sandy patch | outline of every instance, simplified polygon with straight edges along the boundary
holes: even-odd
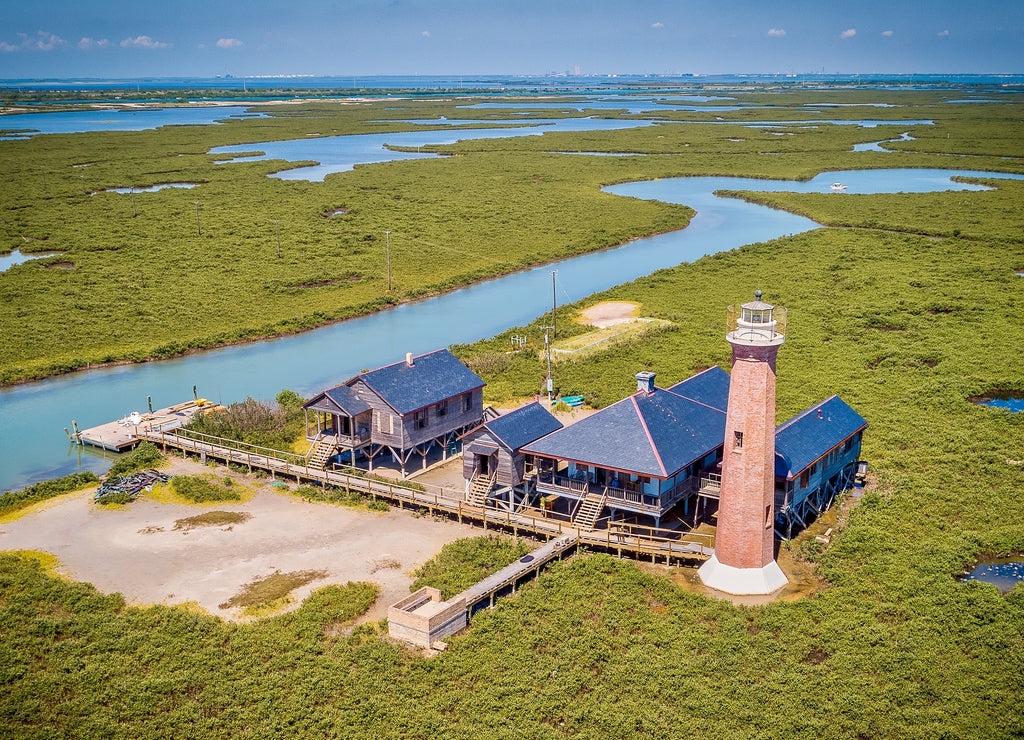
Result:
[[[606,301],[587,308],[581,312],[582,322],[599,328],[603,328],[617,324],[628,322],[635,318],[640,305],[636,303],[623,301]]]
[[[0,527],[0,550],[33,549],[53,553],[61,562],[59,573],[94,584],[101,592],[121,592],[130,605],[196,603],[209,612],[227,619],[239,618],[232,610],[219,608],[247,584],[273,573],[321,569],[328,575],[292,593],[297,603],[324,584],[368,581],[378,584],[381,594],[363,621],[383,619],[389,605],[408,595],[412,571],[453,540],[482,534],[475,528],[395,509],[384,514],[303,500],[262,487],[249,502],[218,503],[215,510],[247,512],[252,518],[232,525],[175,529],[175,522],[213,509],[209,506],[162,504],[143,498],[118,511],[93,506],[91,492],[73,496]],[[189,472],[210,471],[202,466]]]

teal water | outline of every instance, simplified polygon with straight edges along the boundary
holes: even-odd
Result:
[[[223,404],[251,397],[271,398],[285,386],[306,395],[342,381],[363,369],[395,361],[408,352],[418,353],[457,343],[471,342],[529,322],[551,309],[551,270],[557,270],[558,300],[561,305],[663,268],[698,259],[706,255],[817,228],[813,220],[712,194],[721,189],[824,191],[836,180],[848,183],[851,192],[915,192],[980,188],[950,181],[951,176],[1008,177],[1002,174],[949,170],[879,170],[824,173],[805,183],[738,178],[680,178],[620,185],[606,189],[614,194],[689,204],[699,212],[686,229],[635,241],[618,248],[579,257],[475,285],[448,294],[291,337],[214,350],[173,360],[89,370],[0,390],[0,490],[9,490],[82,468],[104,471],[110,460],[70,445],[63,431],[75,418],[82,429],[119,418],[134,410],[144,410],[150,395],[155,409],[190,399],[194,384],[202,396]],[[720,296],[723,307],[738,297]]]

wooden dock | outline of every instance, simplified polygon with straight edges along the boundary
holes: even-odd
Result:
[[[75,441],[79,444],[92,446],[116,452],[121,452],[134,448],[144,437],[143,433],[150,431],[171,431],[180,427],[191,419],[200,410],[216,408],[215,405],[198,399],[146,413],[132,412],[123,418],[80,431],[76,427]]]

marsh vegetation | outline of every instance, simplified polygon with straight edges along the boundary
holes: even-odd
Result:
[[[728,365],[724,307],[763,288],[766,299],[789,309],[789,332],[778,362],[779,421],[836,392],[871,422],[863,447],[878,485],[858,501],[826,546],[805,550],[825,588],[804,599],[750,608],[685,592],[665,576],[604,555],[584,554],[557,564],[493,610],[482,611],[447,651],[428,661],[380,637],[380,625],[351,626],[373,599],[372,585],[320,589],[295,612],[237,625],[175,607],[129,608],[121,597],[55,578],[35,559],[0,556],[1,711],[8,736],[182,736],[490,737],[1017,737],[1024,733],[1024,591],[955,580],[978,556],[1024,553],[1024,415],[977,407],[970,400],[993,389],[1022,390],[1019,356],[1024,337],[1019,308],[1024,302],[1021,184],[999,181],[990,192],[885,195],[738,194],[806,214],[831,227],[757,244],[660,272],[586,300],[630,300],[670,326],[558,367],[557,385],[604,406],[633,391],[637,370],[654,369],[665,386],[713,364]],[[362,119],[459,112],[439,103],[409,102],[399,114],[370,106],[337,113],[326,105],[273,118],[235,123],[202,133],[174,131],[2,144],[14,176],[3,183],[9,240],[65,252],[75,271],[47,271],[39,259],[0,276],[2,324],[13,329],[4,360],[8,380],[74,366],[89,357],[142,356],[307,325],[571,250],[589,249],[686,223],[687,209],[599,195],[600,184],[691,173],[804,178],[830,168],[950,165],[1024,172],[1023,103],[948,105],[935,93],[869,91],[827,94],[833,102],[894,102],[871,115],[931,118],[893,153],[849,152],[852,143],[896,137],[905,129],[791,128],[792,137],[723,124],[681,125],[563,137],[480,141],[445,148],[451,159],[365,167],[316,185],[267,179],[272,162],[213,168],[202,152],[215,143],[264,140],[308,130],[354,130]],[[511,335],[542,337],[541,321],[456,351],[484,376],[493,399],[532,396],[545,371],[535,352],[508,353]],[[75,192],[159,178],[207,183],[187,195],[161,190],[135,220],[113,193],[86,200]],[[388,226],[405,238],[394,242],[406,271],[396,295],[386,296],[375,249]],[[105,332],[78,317],[100,286],[133,286],[145,300],[108,302]],[[270,232],[251,216],[271,201],[288,211],[290,241],[278,268]],[[743,95],[792,110],[772,110],[774,120],[804,120],[801,104],[827,95],[765,92]],[[193,238],[195,195],[203,189],[212,237]],[[365,279],[308,290],[285,287],[354,271]],[[71,318],[66,352],[41,319],[58,314]],[[567,157],[544,151],[632,151],[657,157]],[[445,554],[444,571],[462,572],[480,553]],[[96,161],[84,186],[66,165],[77,157]],[[342,219],[321,217],[339,202],[351,209]],[[259,269],[239,256],[268,253]],[[39,163],[13,148],[27,144]],[[675,122],[699,115],[665,112]],[[422,256],[457,253],[450,262]]]

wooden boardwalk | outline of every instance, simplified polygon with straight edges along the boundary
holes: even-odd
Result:
[[[473,505],[466,501],[461,489],[389,481],[310,466],[302,456],[258,448],[226,440],[153,429],[139,429],[139,437],[153,442],[165,450],[170,448],[197,455],[202,459],[214,459],[268,472],[274,477],[337,487],[360,492],[375,498],[381,498],[400,508],[410,507],[452,517],[463,523],[510,532],[516,536],[530,535],[548,539],[569,536],[577,538],[578,545],[622,555],[650,558],[651,562],[693,561],[707,559],[713,553],[714,537],[704,533],[682,532],[625,524],[613,524],[605,528],[590,529],[577,527],[571,522],[556,518],[542,509],[526,507],[514,512]]]
[[[576,546],[579,541],[579,534],[571,533],[550,540],[542,546],[455,596],[453,602],[464,598],[469,615],[473,613],[475,607],[485,600],[489,601],[488,606],[493,606],[496,597],[504,590],[509,587],[514,594],[517,583],[531,575],[537,576],[541,568],[553,559],[559,557]]]

